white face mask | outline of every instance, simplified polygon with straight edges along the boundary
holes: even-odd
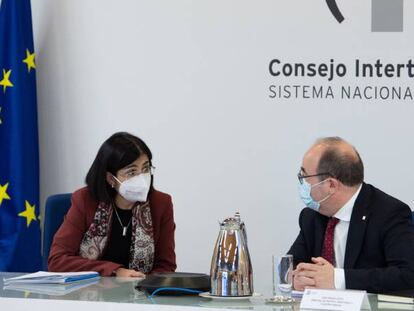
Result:
[[[151,182],[151,173],[143,173],[145,174],[140,174],[124,181],[125,182],[120,182],[114,175],[114,177],[120,184],[118,192],[125,199],[130,202],[146,202]]]

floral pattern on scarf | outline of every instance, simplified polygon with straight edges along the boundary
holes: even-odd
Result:
[[[133,206],[132,213],[132,232],[129,264],[128,268],[147,273],[151,272],[153,265],[155,248],[151,212],[149,202]],[[107,245],[113,214],[113,207],[104,203],[100,203],[95,213],[94,219],[84,236],[80,246],[79,254],[84,258],[95,260],[101,258]]]

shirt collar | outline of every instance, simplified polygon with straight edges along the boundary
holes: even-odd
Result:
[[[354,204],[355,204],[356,199],[358,196],[361,190],[362,186],[362,183],[354,194],[343,207],[338,210],[337,212],[333,217],[340,219],[341,221],[345,221],[349,222],[351,218],[352,213]]]

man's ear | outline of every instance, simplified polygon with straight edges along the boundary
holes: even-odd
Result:
[[[331,178],[329,179],[329,183],[330,193],[332,194],[339,190],[340,184],[340,183],[337,179],[333,178]]]

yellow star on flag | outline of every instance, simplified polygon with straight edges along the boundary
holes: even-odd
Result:
[[[5,93],[7,87],[13,87],[13,85],[11,81],[8,79],[10,79],[11,71],[12,71],[11,69],[6,72],[5,68],[4,70],[3,68],[3,78],[0,82],[0,85],[3,86],[3,93]]]
[[[7,193],[7,189],[9,185],[9,183],[6,183],[6,184],[2,186],[0,183],[0,207],[4,199],[9,200],[11,199],[9,195]]]
[[[35,61],[35,53],[30,53],[30,52],[27,48],[26,51],[26,58],[22,61],[27,64],[29,74],[32,68],[34,69],[36,68]]]
[[[36,221],[35,209],[35,205],[32,206],[28,201],[25,201],[25,206],[26,210],[18,214],[18,216],[24,217],[26,218],[27,226],[28,228],[32,221]]]

